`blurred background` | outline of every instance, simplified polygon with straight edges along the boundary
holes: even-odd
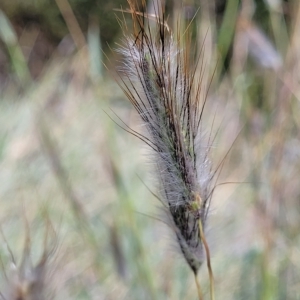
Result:
[[[157,185],[153,170],[152,153],[143,143],[120,128],[122,122],[143,133],[143,126],[116,82],[116,69],[123,60],[114,50],[121,46],[125,22],[131,32],[130,14],[120,12],[128,7],[126,0],[25,0],[1,0],[0,7],[0,230],[0,292],[3,299],[198,299],[193,277],[161,215],[161,205],[154,195]],[[176,32],[179,18],[183,27],[191,22],[193,54],[201,54],[204,62],[203,91],[209,90],[204,119],[207,130],[217,134],[211,154],[214,167],[223,166],[213,198],[207,232],[215,278],[216,299],[292,299],[300,299],[300,90],[300,4],[298,0],[179,0],[165,2],[169,26]],[[198,277],[208,300],[209,283],[207,271],[204,265]],[[152,14],[155,2],[149,0],[145,9]]]

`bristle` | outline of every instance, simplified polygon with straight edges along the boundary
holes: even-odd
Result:
[[[161,187],[161,195],[167,205],[170,218],[182,252],[187,262],[196,275],[204,259],[203,244],[200,234],[199,221],[204,229],[209,206],[211,191],[210,184],[212,180],[211,163],[208,157],[208,153],[210,146],[201,131],[202,125],[202,116],[205,103],[205,99],[200,99],[201,81],[197,82],[195,78],[198,62],[190,62],[189,47],[181,41],[186,37],[178,36],[175,41],[172,33],[166,24],[162,7],[155,7],[157,17],[148,18],[146,14],[137,11],[133,3],[129,1],[130,9],[134,25],[134,36],[126,36],[125,45],[119,51],[123,54],[125,61],[121,71],[123,84],[123,90],[147,127],[149,136],[138,136],[154,149],[156,156],[156,171]],[[150,26],[148,22],[154,22],[156,26]]]

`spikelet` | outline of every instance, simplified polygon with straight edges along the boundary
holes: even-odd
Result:
[[[181,250],[188,264],[196,275],[205,258],[203,235],[209,208],[212,191],[211,185],[213,176],[208,154],[210,147],[210,138],[206,138],[202,131],[202,119],[206,98],[201,100],[202,91],[201,79],[196,80],[196,71],[199,61],[191,61],[189,50],[180,46],[183,37],[179,36],[175,39],[165,21],[161,6],[156,8],[156,16],[148,16],[141,12],[132,1],[128,1],[133,21],[134,29],[134,36],[128,36],[125,32],[125,42],[123,47],[119,50],[124,57],[124,63],[120,70],[122,79],[121,87],[146,126],[149,135],[143,135],[133,130],[129,130],[146,143],[155,151],[156,159],[157,176],[161,186],[161,196],[164,201]]]

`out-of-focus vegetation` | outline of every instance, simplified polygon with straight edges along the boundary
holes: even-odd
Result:
[[[33,288],[26,284],[32,282],[48,291],[45,299],[113,299],[196,299],[196,289],[188,268],[181,258],[157,208],[161,204],[148,189],[156,193],[156,181],[151,177],[152,153],[139,141],[115,124],[110,117],[123,126],[118,117],[135,130],[144,130],[140,122],[114,80],[114,67],[119,59],[106,47],[117,48],[116,42],[120,43],[120,29],[115,14],[123,18],[114,8],[127,7],[125,1],[42,0],[36,1],[2,0],[0,6],[0,155],[1,244],[0,251],[2,265],[0,292],[8,299],[17,299],[18,292],[25,299]],[[231,146],[219,180],[220,184],[215,190],[207,235],[211,249],[217,299],[292,299],[300,299],[300,186],[300,5],[298,0],[283,1],[277,0],[246,0],[210,1],[200,1],[166,2],[169,15],[168,23],[172,28],[179,16],[188,24],[195,14],[192,25],[193,37],[197,50],[204,44],[203,59],[207,78],[214,76],[210,87],[205,117],[209,130],[213,123],[218,133],[212,151],[213,162],[217,166]],[[209,285],[207,271],[204,267],[199,277],[207,297]],[[104,68],[100,61],[105,61],[109,71]],[[151,11],[151,1],[146,8]]]

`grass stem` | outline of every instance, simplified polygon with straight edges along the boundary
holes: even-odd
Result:
[[[211,300],[215,300],[214,285],[214,280],[213,273],[211,265],[210,257],[210,253],[207,241],[206,240],[203,230],[203,228],[201,220],[199,220],[199,224],[200,236],[204,246],[206,254],[207,268],[208,268],[210,283],[210,292]]]
[[[201,288],[200,283],[197,276],[197,273],[194,273],[195,281],[197,288],[198,296],[199,300],[203,300],[204,298],[203,299],[203,294]]]

